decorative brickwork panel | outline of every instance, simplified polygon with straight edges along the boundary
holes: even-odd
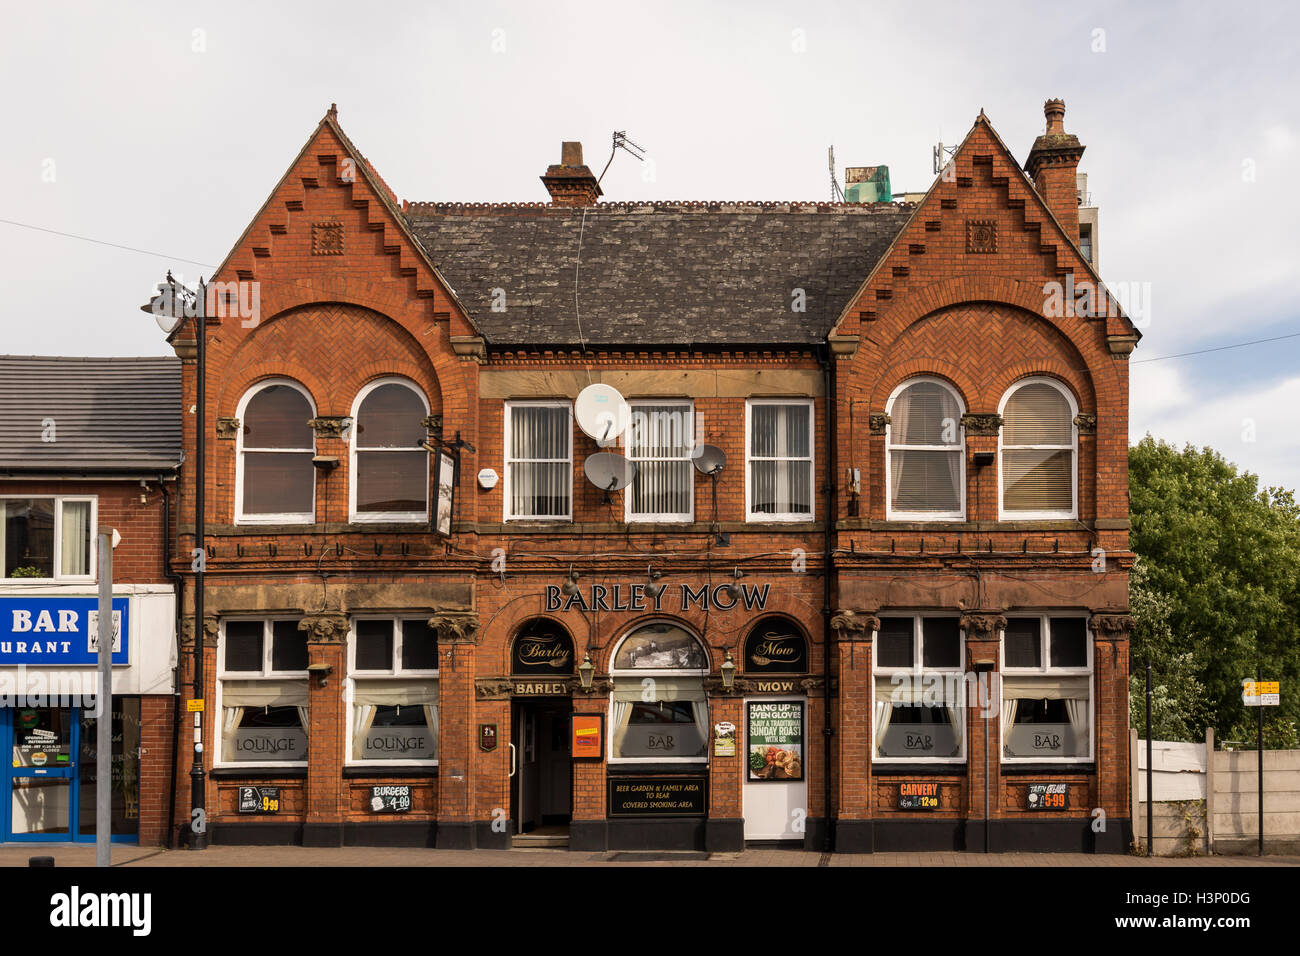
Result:
[[[312,225],[312,255],[342,255],[344,251],[343,234],[343,225],[339,222],[319,222]]]
[[[997,225],[995,220],[967,220],[967,245],[966,252],[974,254],[993,254],[997,252]]]

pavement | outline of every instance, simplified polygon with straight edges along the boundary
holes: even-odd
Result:
[[[887,852],[871,854],[824,854],[797,849],[751,848],[742,853],[689,853],[620,851],[576,852],[562,849],[462,850],[363,847],[313,848],[290,846],[213,846],[199,852],[116,845],[111,849],[113,867],[315,867],[320,866],[393,867],[587,867],[592,866],[873,867],[1066,867],[1153,868],[1300,867],[1300,856],[1255,856],[1147,857],[1061,853]],[[54,856],[56,867],[94,867],[94,845],[11,845],[0,846],[0,867],[26,867],[32,856]]]

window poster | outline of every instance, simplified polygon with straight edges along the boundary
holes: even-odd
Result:
[[[803,701],[748,701],[747,706],[748,780],[796,781],[803,780],[804,706]]]

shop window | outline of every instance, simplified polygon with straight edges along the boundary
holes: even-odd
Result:
[[[660,622],[644,625],[627,636],[615,651],[612,669],[610,762],[637,763],[706,763],[709,732],[707,699],[702,679],[709,672],[708,655],[696,637],[676,624]]]
[[[308,708],[308,657],[305,632],[299,629],[297,620],[225,620],[219,648],[218,686],[221,733],[220,763],[243,766],[295,764],[307,762]]]
[[[896,390],[886,408],[891,423],[886,427],[886,467],[888,518],[894,519],[929,520],[940,519],[961,519],[964,515],[964,432],[961,420],[964,410],[960,398],[949,385],[937,379],[923,378],[910,381]]]
[[[963,683],[964,649],[958,617],[915,615],[882,617],[875,644],[874,757],[878,761],[956,762],[964,759],[964,728]]]
[[[504,490],[505,518],[567,520],[572,517],[573,436],[572,413],[569,404],[541,403],[507,403],[505,411],[506,460]]]
[[[812,400],[755,400],[747,403],[747,485],[747,519],[753,521],[792,520],[811,520],[814,512],[813,405]]]
[[[0,497],[0,578],[7,580],[93,580],[96,521],[96,499],[89,497]]]
[[[691,455],[694,443],[694,417],[691,403],[632,403],[630,423],[627,434],[627,457],[636,464],[636,474],[625,496],[627,520],[663,522],[690,521],[693,516],[693,470]]]
[[[349,737],[347,762],[357,764],[436,764],[438,759],[438,674],[439,656],[436,633],[424,619],[390,618],[359,618],[354,620],[349,642],[349,679],[346,692],[349,717]]]
[[[425,521],[428,514],[429,454],[422,446],[428,435],[423,420],[430,414],[424,396],[409,383],[398,379],[383,379],[367,386],[359,395],[353,411],[351,508],[353,521]]]
[[[308,523],[315,520],[315,471],[312,461],[315,454],[315,436],[310,422],[315,416],[314,406],[306,391],[296,383],[285,380],[273,380],[258,384],[243,397],[237,412],[241,425],[237,458],[236,520],[247,523]]]
[[[1049,379],[1031,379],[1017,384],[1003,399],[1001,438],[1001,511],[1004,516],[1019,518],[1073,518],[1076,514],[1076,439],[1074,421],[1076,413],[1073,397],[1057,383]]]
[[[1004,761],[1084,761],[1092,758],[1092,652],[1085,618],[1079,616],[1008,616],[1004,637],[1001,682],[1001,708]]]

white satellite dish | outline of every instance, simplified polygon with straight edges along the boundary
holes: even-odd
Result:
[[[607,492],[623,489],[631,483],[636,473],[636,464],[618,453],[600,452],[587,457],[584,464],[584,470],[589,482]]]
[[[575,401],[574,412],[577,423],[581,430],[603,447],[611,447],[628,426],[630,419],[630,408],[617,389],[605,384],[592,384],[582,390]]]
[[[724,451],[716,446],[706,444],[700,447],[699,454],[694,457],[694,467],[702,474],[712,476],[722,471],[726,463],[726,456]]]

